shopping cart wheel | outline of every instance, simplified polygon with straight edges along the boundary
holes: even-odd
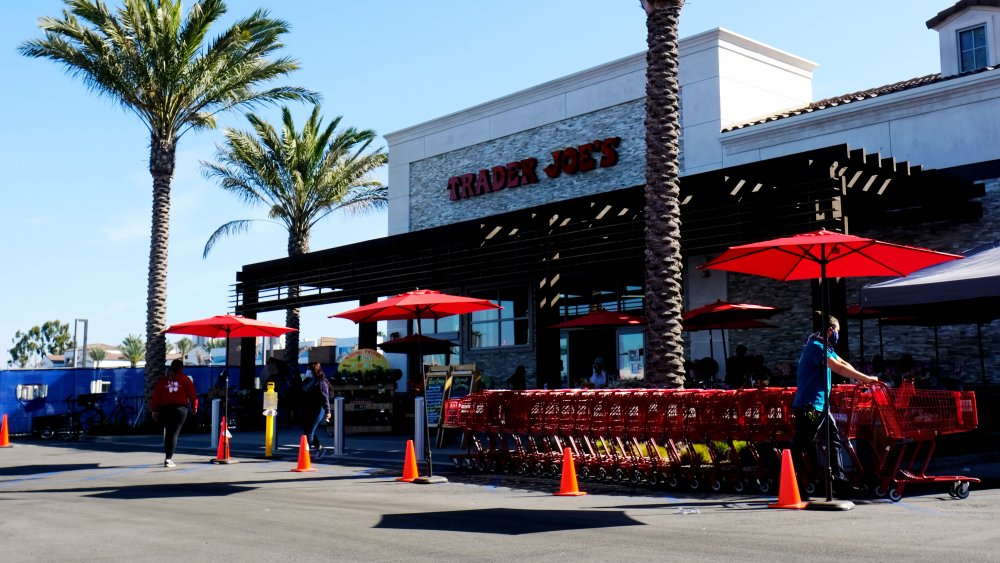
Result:
[[[804,489],[806,494],[811,495],[815,494],[817,490],[817,485],[814,481],[810,481],[806,483]]]
[[[631,483],[637,485],[641,483],[645,480],[645,476],[643,472],[639,469],[634,469],[631,475]]]
[[[455,468],[458,469],[462,467],[462,460],[456,457],[452,457],[452,462]]]
[[[961,481],[957,481],[952,484],[950,488],[949,493],[952,497],[959,499],[964,499],[968,498],[970,489],[970,483],[967,481],[963,482]]]
[[[696,490],[699,488],[700,484],[698,480],[699,479],[693,478],[689,480],[688,485],[691,490]]]
[[[875,496],[880,498],[884,498],[887,494],[887,490],[881,485],[879,485],[875,487],[874,492]]]
[[[614,472],[614,480],[617,482],[624,482],[627,480],[626,471],[622,468],[616,468]]]
[[[654,487],[659,485],[661,481],[659,472],[654,470],[649,472],[649,474],[646,478],[649,484]]]
[[[722,485],[721,481],[715,480],[714,480],[710,483],[710,487],[713,492],[718,492],[722,489]]]
[[[666,482],[667,486],[672,489],[676,489],[678,487],[679,483],[677,478],[675,477],[670,477]]]
[[[733,488],[734,492],[738,493],[742,493],[744,491],[745,485],[743,481],[742,480],[738,480],[733,483]]]
[[[598,480],[604,481],[609,479],[609,474],[606,468],[602,467],[599,467],[597,471],[597,476]]]
[[[581,465],[578,471],[579,475],[582,480],[589,480],[592,476],[590,467],[586,465]]]
[[[890,501],[895,502],[899,502],[902,497],[902,493],[898,488],[894,487],[888,491],[888,497]]]
[[[557,463],[552,463],[549,468],[549,473],[551,477],[559,477],[561,474],[561,465]]]
[[[529,473],[531,468],[530,469],[530,465],[526,462],[523,462],[518,466],[517,471],[519,475],[524,475]]]
[[[771,485],[769,481],[765,479],[758,479],[757,482],[757,488],[760,493],[765,494],[770,493]]]

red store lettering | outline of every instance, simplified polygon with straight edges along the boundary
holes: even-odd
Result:
[[[448,189],[452,201],[499,191],[508,188],[513,188],[538,183],[537,169],[537,158],[528,158],[523,160],[511,162],[503,166],[495,166],[490,169],[482,169],[476,174],[469,173],[449,178],[448,183]]]

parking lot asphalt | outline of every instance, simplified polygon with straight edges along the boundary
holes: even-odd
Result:
[[[586,497],[554,497],[559,479],[457,470],[447,463],[448,448],[434,450],[447,483],[436,485],[399,483],[406,436],[348,437],[348,455],[315,461],[316,472],[296,473],[297,444],[294,436],[279,436],[281,459],[263,460],[262,434],[234,432],[230,450],[238,464],[221,466],[208,463],[214,455],[207,435],[186,435],[176,456],[177,468],[163,468],[159,436],[114,437],[71,442],[16,440],[13,448],[0,450],[0,543],[3,561],[211,560],[258,561],[268,557],[299,561],[362,560],[409,561],[602,561],[632,559],[668,561],[841,561],[845,560],[996,561],[995,546],[1000,539],[1000,490],[975,488],[966,500],[952,499],[942,487],[915,488],[900,501],[858,500],[854,510],[838,513],[767,509],[775,495],[718,493],[581,481]]]

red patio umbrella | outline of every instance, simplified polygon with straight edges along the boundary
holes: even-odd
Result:
[[[822,323],[828,318],[829,300],[827,278],[834,277],[903,276],[922,268],[962,257],[958,255],[939,252],[928,249],[895,244],[821,229],[817,231],[732,247],[716,258],[701,266],[705,269],[729,271],[763,276],[784,281],[794,280],[819,279],[821,284]],[[828,456],[826,480],[827,502],[832,501],[832,470]],[[829,423],[827,429],[827,452],[830,447]],[[829,377],[827,395],[829,397]]]
[[[329,317],[344,318],[358,323],[385,320],[416,320],[418,338],[420,334],[420,319],[432,319],[492,309],[503,309],[500,305],[484,299],[452,295],[433,290],[422,290],[418,289],[391,297],[384,300],[332,315]],[[425,401],[424,421],[425,425],[425,456],[427,461],[428,477],[422,481],[433,482],[431,450],[429,444]],[[418,348],[421,358],[423,353],[418,340]],[[440,482],[444,479],[439,477],[436,481]],[[426,389],[426,380],[423,387]]]
[[[228,395],[229,379],[228,368],[230,363],[229,352],[229,338],[236,338],[266,336],[275,337],[297,330],[288,327],[260,320],[248,318],[238,315],[227,314],[171,325],[162,332],[184,334],[214,338],[226,338],[226,351],[224,413],[228,420]]]
[[[551,325],[549,328],[558,329],[566,329],[600,327],[637,326],[644,325],[648,322],[645,317],[632,315],[622,312],[609,311],[602,309],[596,309],[588,313],[577,318]]]
[[[710,330],[710,347],[714,356],[714,340],[712,336],[712,331],[717,329],[723,331],[729,329],[770,328],[775,326],[759,321],[768,318],[784,310],[783,308],[745,303],[734,303],[726,301],[718,300],[717,301],[683,313],[682,318],[682,330],[689,331]],[[724,356],[728,357],[723,333],[723,346]]]

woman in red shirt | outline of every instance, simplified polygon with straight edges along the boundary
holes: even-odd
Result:
[[[165,454],[164,467],[175,467],[172,458],[180,431],[188,414],[190,405],[191,412],[197,412],[198,406],[198,400],[195,388],[190,378],[183,373],[183,364],[181,360],[176,359],[171,362],[170,368],[157,382],[154,387],[150,404],[153,418],[164,426],[164,448]]]

